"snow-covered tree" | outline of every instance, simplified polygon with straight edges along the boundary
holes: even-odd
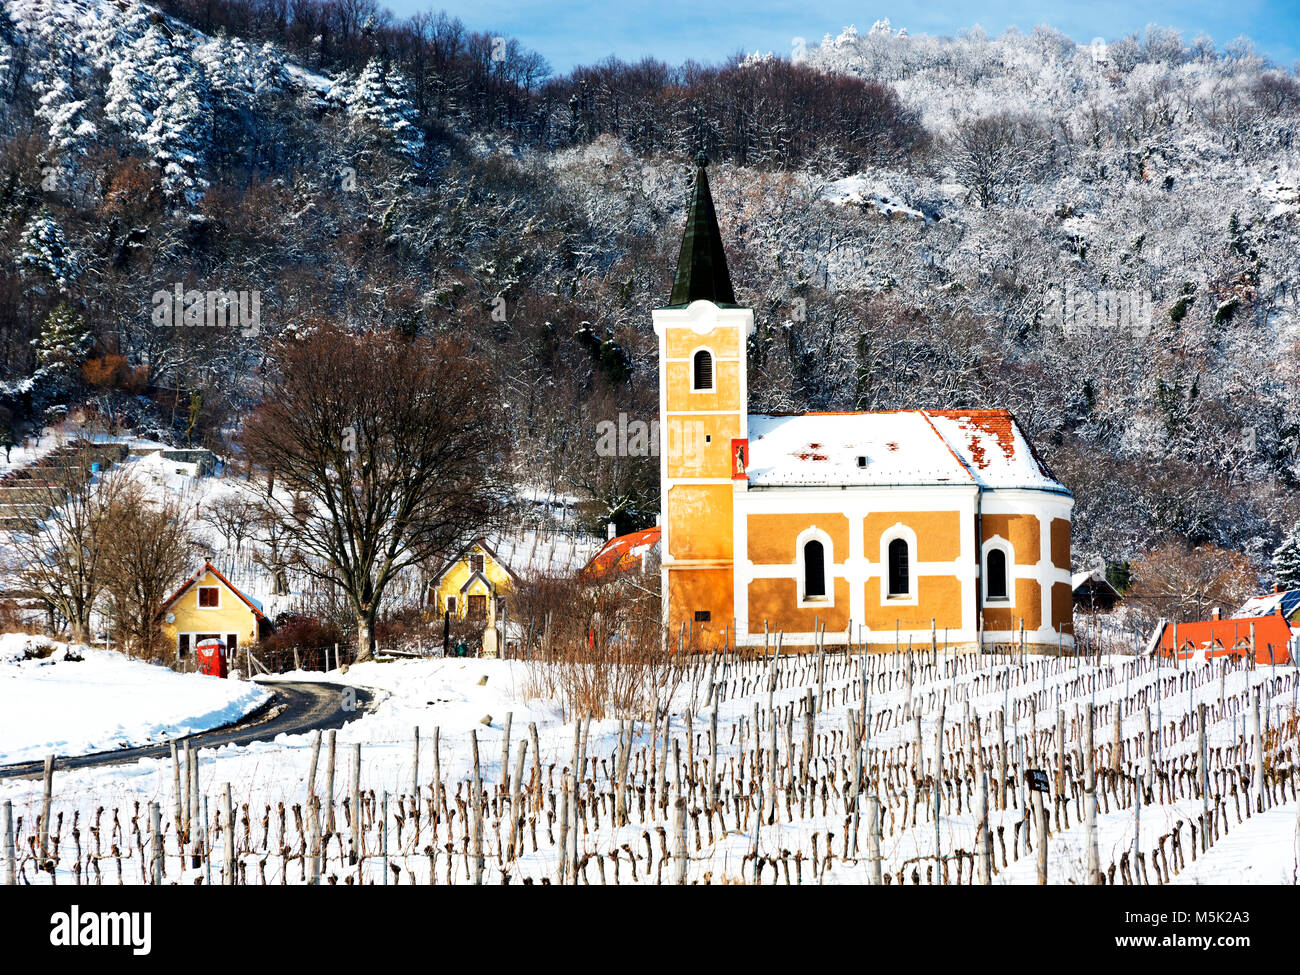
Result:
[[[173,35],[155,24],[150,26],[111,67],[104,115],[147,151],[154,164],[163,172],[162,189],[169,198],[194,205],[209,185],[201,174],[207,145],[211,92],[207,79],[195,61],[188,42],[179,35]]]
[[[337,78],[327,97],[345,104],[352,125],[361,130],[376,133],[380,139],[393,145],[403,154],[413,159],[418,157],[423,147],[424,137],[417,124],[417,114],[413,106],[405,78],[396,67],[375,58],[370,60],[355,80],[345,77]]]
[[[1300,589],[1300,526],[1296,526],[1290,531],[1281,544],[1272,552],[1272,563],[1276,585],[1283,590]]]
[[[78,257],[66,242],[62,228],[48,211],[42,209],[28,221],[21,234],[18,259],[20,267],[40,280],[50,280],[62,291],[68,291],[81,271]]]
[[[33,342],[37,364],[36,378],[47,380],[61,386],[74,377],[94,347],[94,336],[83,317],[76,313],[68,303],[60,302],[47,316],[39,335]]]

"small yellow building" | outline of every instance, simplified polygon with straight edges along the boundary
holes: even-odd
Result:
[[[206,639],[220,638],[226,646],[228,660],[235,661],[239,649],[257,642],[271,627],[259,603],[244,594],[208,561],[188,580],[160,607],[159,620],[165,639],[175,651],[178,663],[189,663],[192,659],[195,645]]]
[[[431,581],[428,601],[437,608],[438,616],[446,615],[459,620],[487,620],[491,601],[495,617],[501,617],[507,595],[519,581],[516,574],[487,542],[485,538],[478,538],[440,568]]]

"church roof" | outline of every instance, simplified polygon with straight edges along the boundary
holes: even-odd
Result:
[[[684,307],[697,300],[708,300],[720,306],[736,306],[735,297],[729,275],[719,226],[710,191],[706,170],[708,158],[701,152],[696,158],[697,166],[696,181],[689,207],[675,276],[668,307]]]
[[[794,415],[750,414],[749,419],[750,458],[747,471],[750,487],[945,485],[980,485],[987,488],[1024,488],[1069,494],[1037,456],[1009,410],[966,410],[944,411],[902,410],[874,412],[810,413]]]

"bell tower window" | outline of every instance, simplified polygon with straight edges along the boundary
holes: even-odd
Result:
[[[713,357],[710,351],[703,349],[696,351],[692,359],[692,391],[712,391],[714,387],[714,364]]]

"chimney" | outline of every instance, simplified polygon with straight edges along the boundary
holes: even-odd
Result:
[[[1275,583],[1273,589],[1273,593],[1278,594],[1282,591],[1279,584]]]
[[[1210,616],[1211,620],[1217,621],[1221,619],[1221,612],[1220,608],[1216,606],[1217,607],[1212,608]]]
[[[615,523],[611,521],[608,525],[607,530],[607,540],[613,540],[616,536],[616,527]]]

